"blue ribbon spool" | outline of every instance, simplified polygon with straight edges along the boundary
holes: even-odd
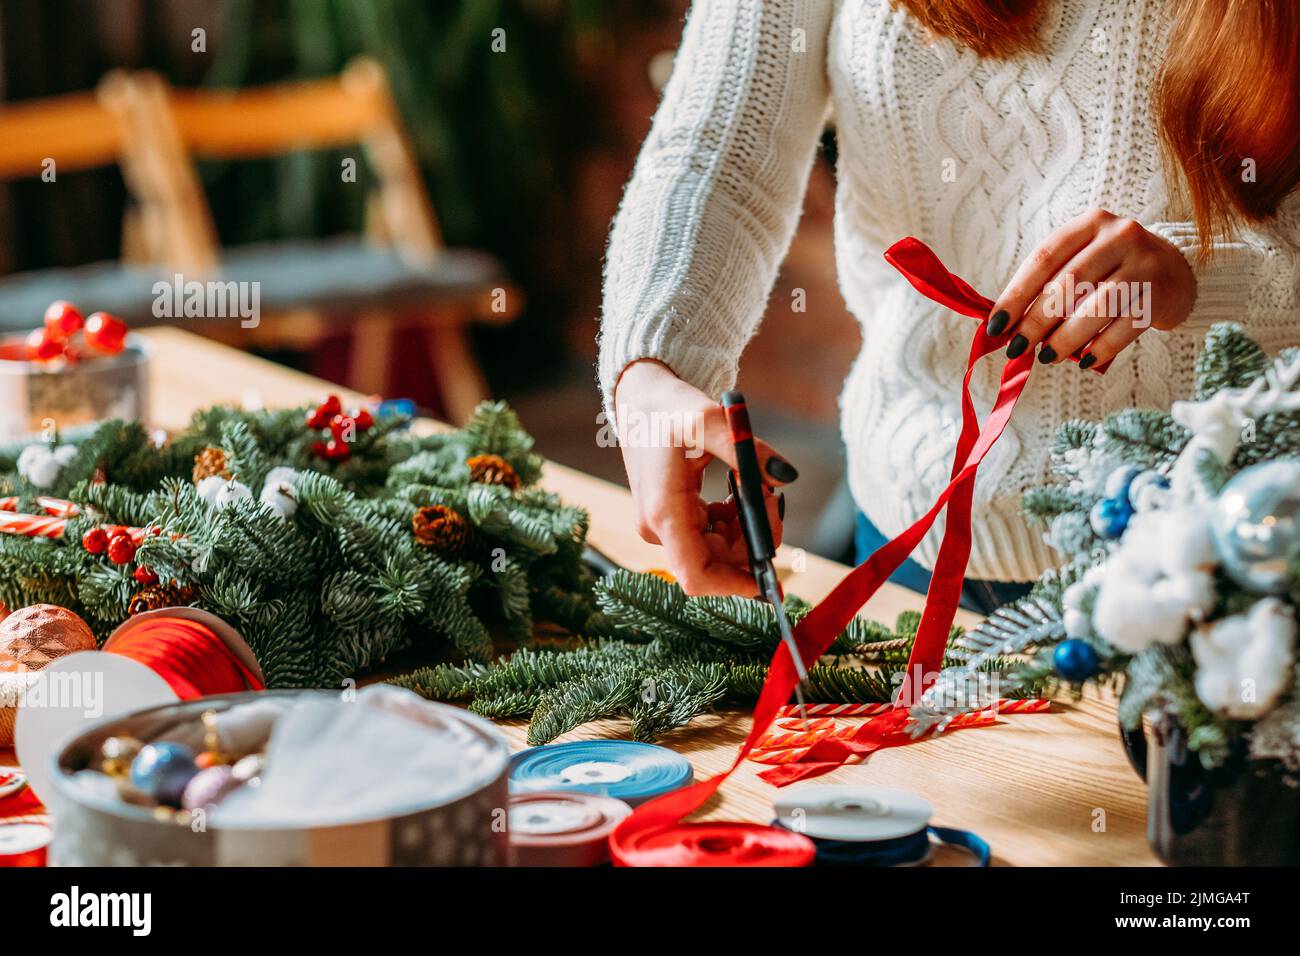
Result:
[[[665,748],[646,743],[618,740],[593,740],[535,747],[517,754],[511,759],[509,781],[510,791],[518,793],[552,790],[576,791],[612,797],[623,801],[634,807],[653,798],[685,786],[693,780],[693,769],[688,760]]]
[[[928,825],[933,808],[917,794],[883,788],[810,785],[788,789],[776,803],[776,825],[810,837],[816,848],[815,865],[877,867],[918,865],[929,858],[933,840],[969,851],[979,867],[988,867],[992,851],[984,840],[969,831]]]

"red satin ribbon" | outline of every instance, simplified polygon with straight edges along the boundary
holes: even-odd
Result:
[[[971,542],[972,493],[978,466],[1002,433],[1025,386],[1036,357],[1031,349],[1004,365],[996,403],[981,429],[968,388],[978,360],[1004,347],[1010,334],[992,338],[982,320],[975,333],[962,386],[962,429],[957,441],[951,480],[927,513],[849,573],[794,629],[795,640],[804,661],[817,661],[860,609],[919,544],[946,505],[949,513],[904,683],[892,709],[863,723],[850,738],[828,738],[818,742],[797,762],[775,767],[759,776],[779,786],[838,768],[849,758],[913,741],[906,731],[908,708],[933,680],[939,669],[960,598]],[[796,666],[784,645],[777,648],[755,709],[751,730],[728,771],[643,804],[618,826],[610,837],[612,857],[622,865],[671,865],[660,852],[639,852],[638,846],[667,846],[675,839],[687,839],[693,825],[679,822],[706,802],[754,748],[790,697],[797,682]],[[920,241],[909,237],[891,246],[884,256],[923,295],[961,314],[984,320],[994,304],[944,267],[936,255]]]
[[[164,679],[181,700],[191,700],[211,695],[265,689],[263,683],[235,654],[212,629],[197,621],[160,616],[144,620],[112,642],[105,652],[130,658],[148,667]]]

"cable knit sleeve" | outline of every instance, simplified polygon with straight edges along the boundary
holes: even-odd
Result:
[[[625,365],[640,358],[656,358],[708,394],[716,396],[734,383],[739,355],[755,329],[797,223],[828,100],[826,50],[833,0],[695,0],[665,93],[614,222],[605,266],[599,372],[607,413],[612,410],[612,391]]]
[[[1219,321],[1238,321],[1268,350],[1295,343],[1300,330],[1300,196],[1293,196],[1284,203],[1276,219],[1256,227],[1240,229],[1235,237],[1215,242],[1211,259],[1205,264],[1197,263],[1197,237],[1195,224],[1187,221],[1154,223],[1149,228],[1183,251],[1197,276],[1197,299],[1187,325],[1198,329]]]

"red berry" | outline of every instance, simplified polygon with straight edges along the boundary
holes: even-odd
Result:
[[[326,415],[323,409],[318,407],[307,414],[305,422],[307,428],[311,430],[320,430],[327,426],[331,417]]]
[[[43,327],[33,330],[27,335],[26,344],[29,358],[34,361],[50,361],[63,353],[64,349],[62,341],[52,336],[47,328]]]
[[[357,431],[364,432],[370,429],[374,423],[374,419],[371,413],[368,409],[362,408],[353,416],[356,424]]]
[[[50,336],[60,341],[65,340],[82,328],[84,320],[79,310],[71,303],[64,300],[57,300],[50,304],[44,314],[44,326]]]
[[[336,441],[347,442],[353,441],[361,430],[355,418],[347,415],[340,414],[334,416],[330,422],[331,433]]]
[[[158,583],[158,576],[151,570],[143,565],[135,567],[132,577],[143,586],[150,586]]]
[[[82,536],[82,544],[85,550],[91,554],[96,555],[103,554],[108,547],[109,541],[107,533],[101,528],[96,527],[89,530]]]
[[[326,414],[327,420],[342,412],[341,399],[336,395],[331,395],[319,406],[319,410]]]
[[[87,345],[96,351],[108,355],[120,354],[124,347],[127,328],[123,321],[105,312],[95,312],[85,320],[84,337]]]
[[[107,551],[109,559],[113,564],[124,565],[129,563],[134,559],[137,548],[129,534],[124,533],[115,535],[109,540]]]
[[[350,454],[350,447],[345,443],[332,439],[324,445],[323,454],[328,460],[337,461],[346,459]]]
[[[323,458],[326,457],[326,451],[327,447],[325,443],[321,441],[315,441],[311,447],[311,451],[314,456]]]

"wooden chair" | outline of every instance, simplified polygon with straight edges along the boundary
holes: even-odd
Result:
[[[414,155],[380,66],[361,58],[336,77],[254,89],[225,91],[172,89],[154,73],[133,73],[107,85],[105,97],[131,134],[125,147],[139,170],[144,204],[167,211],[159,225],[170,263],[186,277],[261,282],[262,321],[257,329],[242,329],[237,322],[201,325],[202,332],[240,345],[314,343],[346,313],[353,341],[349,386],[364,392],[384,392],[397,327],[416,317],[449,415],[462,420],[487,393],[482,373],[469,345],[468,326],[471,322],[507,323],[523,303],[497,262],[482,252],[446,249]],[[378,185],[369,200],[365,236],[328,240],[295,240],[221,248],[195,171],[194,158],[247,159],[360,144]]]
[[[159,272],[148,264],[157,261],[162,246],[152,238],[163,211],[139,203],[129,208],[123,222],[123,261],[25,272],[0,278],[0,333],[24,332],[40,325],[45,307],[56,298],[67,298],[87,308],[110,311],[136,323],[151,317],[152,286]],[[53,190],[66,174],[115,165],[123,160],[124,131],[118,118],[91,91],[0,106],[0,181],[54,175],[47,187]],[[139,193],[135,170],[127,163],[121,168],[131,194]]]

